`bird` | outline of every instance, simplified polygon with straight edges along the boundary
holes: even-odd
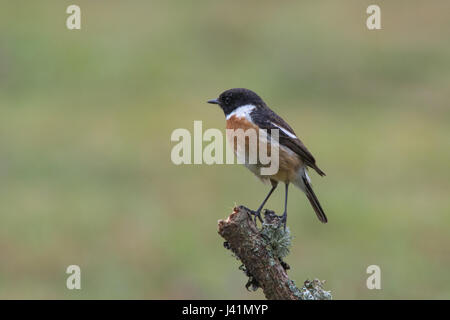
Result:
[[[287,216],[288,188],[291,183],[304,192],[319,220],[323,223],[327,223],[328,219],[319,201],[312,188],[308,171],[309,167],[314,170],[321,176],[325,176],[324,172],[319,168],[314,157],[299,138],[289,124],[267,106],[261,97],[251,90],[243,88],[234,88],[222,92],[218,98],[206,101],[219,106],[225,114],[227,131],[241,129],[245,130],[253,129],[259,132],[263,128],[269,133],[274,129],[278,129],[279,137],[279,167],[277,173],[270,175],[261,175],[262,164],[258,161],[254,164],[244,162],[244,165],[262,181],[271,183],[271,189],[257,210],[249,210],[254,216],[255,224],[258,217],[262,224],[261,211],[266,203],[277,187],[280,182],[285,184],[284,211],[280,220],[286,230]],[[242,153],[249,150],[248,145],[243,148],[239,148],[233,143],[236,156],[241,157]],[[249,144],[246,138],[245,143]]]

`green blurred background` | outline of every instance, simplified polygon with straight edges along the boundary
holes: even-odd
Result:
[[[269,190],[241,166],[175,165],[170,160],[172,130],[179,128],[193,129],[193,120],[203,120],[203,128],[224,128],[223,111],[204,102],[228,88],[246,87],[258,92],[275,111],[289,121],[328,175],[324,178],[311,173],[315,189],[330,219],[327,225],[320,224],[300,190],[290,191],[289,225],[294,237],[289,274],[298,284],[315,277],[326,280],[336,299],[450,298],[450,1],[444,1],[216,1],[2,1],[0,5],[0,298],[64,298],[237,299],[264,298],[261,292],[246,292],[245,277],[217,234],[217,220],[226,217],[236,203],[255,208]],[[381,5],[382,30],[370,31],[365,27],[367,5],[375,3]],[[72,32],[65,27],[67,5],[78,4],[82,11],[82,30]],[[66,290],[66,268],[75,263],[82,269],[82,290]],[[366,289],[366,267],[373,264],[382,267],[382,290]],[[282,212],[283,191],[281,187],[268,203],[268,207]]]

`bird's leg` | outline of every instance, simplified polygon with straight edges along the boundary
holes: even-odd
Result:
[[[276,188],[278,184],[276,181],[272,180],[271,179],[272,187],[268,194],[265,198],[262,203],[256,211],[251,211],[254,216],[255,216],[254,219],[256,225],[256,218],[258,218],[262,224],[263,221],[261,217],[261,211],[273,192]]]
[[[284,230],[286,230],[287,214],[287,209],[288,193],[288,189],[289,183],[286,183],[285,186],[285,207],[284,212],[281,218],[281,223],[284,223]]]

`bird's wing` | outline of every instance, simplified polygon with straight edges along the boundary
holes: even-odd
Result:
[[[251,115],[253,122],[259,126],[259,128],[267,130],[270,135],[270,129],[279,129],[279,143],[284,146],[288,148],[297,154],[304,162],[308,166],[314,169],[319,175],[324,176],[325,174],[317,165],[314,157],[302,142],[296,135],[293,129],[279,116],[274,112],[268,108],[264,108],[264,112],[252,113]]]

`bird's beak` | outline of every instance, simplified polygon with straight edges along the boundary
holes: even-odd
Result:
[[[219,104],[219,101],[216,99],[211,99],[213,100],[208,100],[207,103],[214,104]]]

